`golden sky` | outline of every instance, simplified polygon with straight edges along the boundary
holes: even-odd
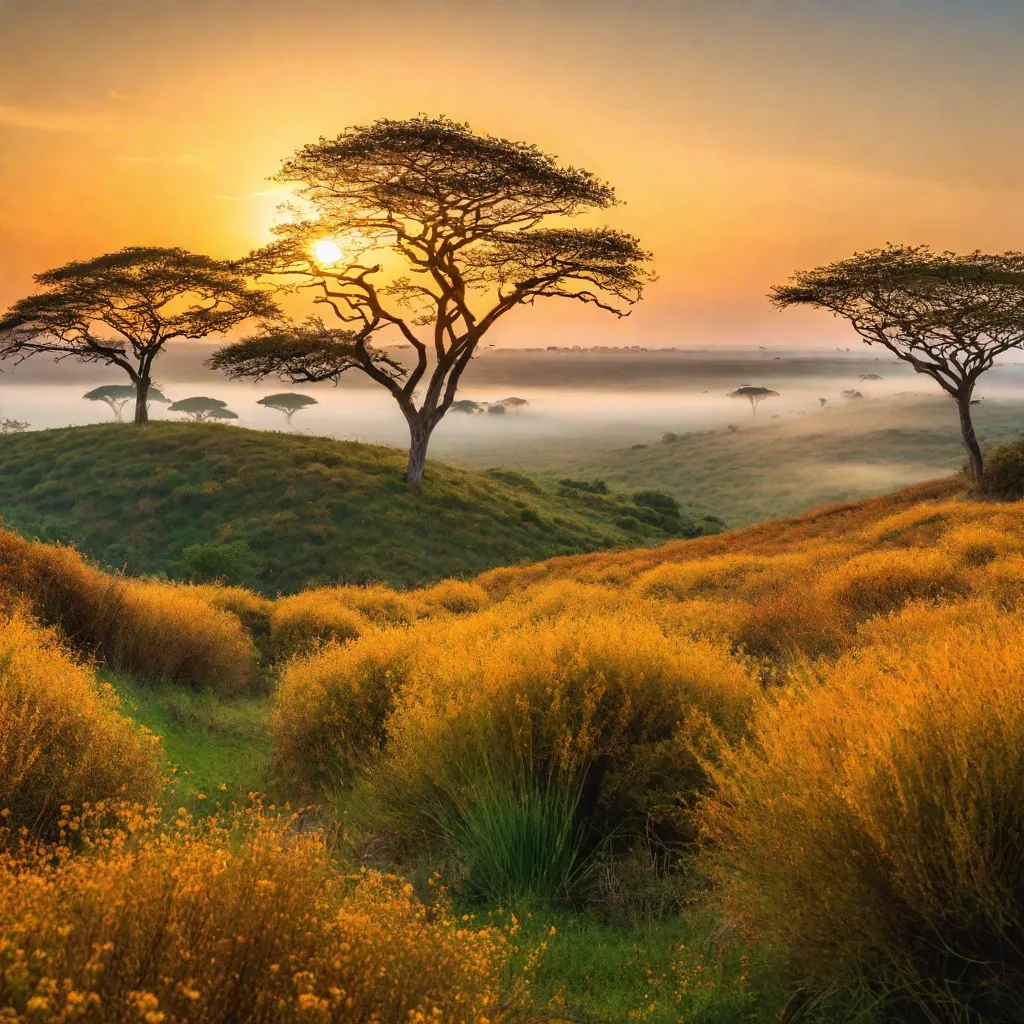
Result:
[[[356,5],[326,0],[0,0],[0,306],[30,291],[32,272],[130,244],[180,245],[224,257],[265,242],[280,196],[265,179],[296,146],[375,118],[444,113],[489,133],[525,139],[614,183],[625,205],[603,218],[640,236],[655,255],[659,279],[630,321],[552,303],[512,317],[493,340],[505,344],[855,344],[843,327],[812,311],[773,313],[763,295],[795,269],[889,241],[962,249],[1024,248],[1024,4],[1014,0],[471,0],[372,0]]]

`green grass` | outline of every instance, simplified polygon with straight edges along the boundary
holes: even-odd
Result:
[[[197,692],[179,687],[144,685],[122,676],[110,679],[122,702],[122,711],[160,736],[172,783],[168,801],[196,807],[201,804],[210,808],[236,800],[245,800],[250,792],[265,793],[273,789],[270,774],[271,751],[267,732],[268,698],[258,697],[224,699],[211,692]]]
[[[550,484],[565,476],[603,479],[613,487],[634,492],[651,487],[670,493],[681,502],[683,513],[694,518],[712,512],[732,528],[794,515],[823,504],[858,500],[952,473],[965,461],[954,404],[944,398],[892,397],[772,419],[764,406],[756,419],[738,407],[734,432],[724,429],[677,433],[675,441],[663,442],[661,433],[631,435],[628,443],[596,438],[565,438],[556,443],[529,442],[464,455],[459,460],[469,465],[496,461],[531,474]],[[974,409],[976,427],[983,442],[996,443],[1017,436],[1024,427],[1024,411],[1020,402],[990,399]]]
[[[652,1024],[731,1024],[779,1019],[771,1013],[778,1005],[773,997],[757,989],[751,979],[753,969],[763,978],[772,975],[772,965],[763,957],[751,957],[735,950],[727,951],[714,940],[715,924],[697,909],[675,916],[630,923],[605,919],[592,912],[535,912],[519,915],[520,930],[515,939],[522,953],[513,960],[513,970],[522,972],[528,952],[546,943],[529,975],[528,1020],[570,1021],[591,1024],[632,1024],[638,1020]],[[508,911],[493,915],[497,922],[508,920]]]
[[[0,508],[6,525],[41,540],[71,542],[104,565],[138,574],[165,574],[171,578],[223,579],[271,593],[298,591],[308,584],[380,580],[403,587],[453,575],[474,574],[492,567],[615,546],[648,543],[715,530],[716,526],[634,503],[628,496],[596,494],[555,485],[545,488],[516,473],[467,471],[431,461],[423,485],[412,489],[403,482],[405,455],[395,448],[205,424],[151,423],[143,429],[113,424],[32,432],[5,438],[0,450]]]

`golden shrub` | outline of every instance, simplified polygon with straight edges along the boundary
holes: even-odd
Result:
[[[339,602],[357,611],[369,621],[382,626],[398,626],[410,624],[420,617],[423,611],[415,595],[398,592],[384,585],[374,585],[362,587],[341,587],[333,591]]]
[[[473,616],[429,635],[429,648],[418,658],[397,696],[387,727],[386,751],[375,777],[381,799],[413,828],[425,825],[440,799],[462,795],[481,777],[516,772],[524,765],[539,780],[555,777],[580,789],[582,817],[597,835],[634,834],[653,822],[675,838],[684,827],[682,810],[703,781],[703,772],[691,746],[710,724],[734,737],[742,733],[758,691],[745,667],[718,644],[683,637],[669,638],[651,621],[622,613],[612,616],[543,620],[509,628],[496,616]]]
[[[377,756],[385,743],[385,723],[393,707],[396,691],[404,684],[417,658],[423,655],[422,639],[402,631],[371,628],[361,639],[345,645],[332,643],[306,657],[295,657],[284,666],[274,697],[270,726],[278,772],[289,785],[308,795],[322,795],[350,782],[356,771]]]
[[[213,607],[201,588],[127,580],[102,572],[87,563],[71,548],[29,542],[8,531],[0,530],[0,596],[7,607],[21,607],[46,624],[57,626],[78,652],[99,657],[111,666],[148,679],[181,682],[195,686],[210,685],[234,693],[252,686],[258,679],[256,650],[237,616]]]
[[[336,590],[318,589],[279,599],[274,604],[270,617],[270,640],[274,661],[283,661],[297,654],[307,652],[324,643],[333,642],[339,643],[359,637],[367,628],[367,621],[348,604],[340,600]]]
[[[249,634],[263,661],[268,664],[273,656],[271,644],[271,615],[275,605],[272,601],[243,587],[227,586],[208,584],[192,584],[191,591],[217,609],[234,614]]]
[[[413,897],[411,887],[395,877],[368,872],[352,879],[339,874],[320,838],[258,821],[243,833],[208,822],[196,827],[185,820],[159,832],[139,814],[129,814],[125,830],[108,830],[75,854],[26,849],[0,856],[0,1004],[4,1020],[45,1024],[83,1019],[100,1024],[234,1024],[239,1021],[406,1024],[431,1021],[476,1024],[500,1020],[499,987],[508,945],[501,934],[488,929],[472,930],[455,921],[442,902],[428,910]]]
[[[453,614],[464,614],[482,610],[490,604],[491,598],[487,591],[477,583],[453,579],[444,581],[424,590],[416,592],[415,596],[428,608],[438,607]]]
[[[865,553],[852,558],[823,576],[821,586],[823,594],[838,604],[855,620],[889,612],[913,600],[955,599],[966,595],[971,587],[969,572],[962,566],[953,564],[943,552],[924,549],[888,549]]]
[[[117,623],[109,625],[102,645],[106,661],[114,667],[147,679],[180,682],[197,688],[210,687],[224,694],[237,694],[256,688],[260,679],[257,652],[251,639],[236,614],[215,608],[188,585],[133,582],[122,587],[119,598]]]
[[[55,833],[62,805],[122,798],[143,801],[152,799],[159,785],[159,748],[155,738],[120,714],[117,698],[109,685],[100,685],[91,670],[73,661],[51,633],[18,616],[0,621],[0,813],[5,814],[0,823],[45,835]]]
[[[1003,529],[999,529],[992,525],[978,524],[970,524],[955,527],[943,537],[943,547],[952,557],[968,566],[983,566],[1006,554],[1013,552],[1019,553],[1023,545],[1020,538]]]
[[[897,989],[928,1006],[934,1020],[1007,1020],[1013,993],[1024,991],[1024,921],[1018,896],[1024,889],[1024,648],[1020,643],[1022,619],[976,602],[956,620],[955,609],[913,607],[897,618],[891,641],[884,639],[881,619],[871,625],[878,642],[839,660],[817,685],[787,693],[756,717],[751,744],[731,749],[715,777],[717,785],[701,812],[710,844],[707,859],[722,910],[745,931],[786,951],[805,980],[824,988],[866,979],[877,993]]]

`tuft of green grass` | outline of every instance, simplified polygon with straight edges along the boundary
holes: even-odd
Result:
[[[584,849],[585,831],[577,820],[578,793],[554,778],[543,782],[524,771],[503,778],[486,772],[470,791],[454,805],[438,811],[436,819],[443,841],[455,860],[462,879],[460,890],[468,899],[493,905],[547,903],[568,899],[586,878],[591,852]]]
[[[112,424],[38,431],[7,437],[0,449],[0,505],[6,525],[30,537],[71,543],[107,567],[202,582],[219,579],[272,595],[299,591],[308,585],[381,581],[405,588],[456,575],[472,575],[494,567],[619,546],[653,543],[715,531],[717,526],[679,514],[667,516],[622,494],[591,494],[541,486],[519,473],[482,473],[430,461],[424,483],[413,489],[404,483],[405,455],[396,448],[207,424],[160,422],[141,427]]]

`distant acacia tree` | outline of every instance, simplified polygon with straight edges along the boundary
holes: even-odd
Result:
[[[305,146],[284,164],[276,180],[292,184],[314,215],[277,228],[278,240],[251,255],[245,265],[251,273],[279,275],[314,294],[345,326],[329,348],[315,347],[307,363],[299,355],[310,342],[309,325],[243,340],[217,352],[210,364],[236,378],[278,377],[293,383],[334,380],[350,368],[363,372],[392,395],[407,422],[411,438],[406,479],[413,484],[422,478],[430,435],[454,401],[462,375],[487,332],[511,310],[549,298],[571,299],[623,316],[642,296],[649,256],[634,237],[612,228],[571,228],[565,218],[617,205],[614,190],[585,170],[563,166],[534,146],[478,134],[448,119],[420,117],[408,120],[381,120]],[[385,356],[373,343],[384,334],[397,335],[414,350],[409,368]],[[280,343],[278,356],[268,342],[272,336]]]
[[[881,381],[884,379],[881,375],[873,373],[869,373],[860,375],[859,380],[862,382],[874,382]]]
[[[529,406],[528,400],[516,397],[511,397],[503,399],[498,403],[507,409],[512,409],[517,415],[522,408]]]
[[[766,399],[779,396],[778,392],[764,387],[745,385],[728,394],[728,397],[737,398],[742,398],[748,400],[751,406],[753,415],[756,415],[758,405]]]
[[[95,388],[82,396],[86,400],[104,402],[112,411],[116,422],[123,423],[123,409],[130,402],[137,401],[137,389],[133,384],[127,385],[106,385]],[[147,401],[168,404],[169,401],[156,386],[150,385],[147,396]]]
[[[507,412],[506,407],[500,403],[496,403],[487,406],[485,411],[489,414],[494,415],[505,415]]]
[[[264,407],[284,413],[287,425],[291,425],[292,419],[295,413],[314,404],[318,404],[317,400],[313,397],[295,393],[280,393],[266,396],[256,402]]]
[[[0,319],[0,357],[20,360],[38,353],[52,353],[55,357],[116,366],[128,375],[135,390],[135,423],[146,423],[153,362],[170,340],[196,339],[227,331],[249,318],[276,316],[278,307],[266,293],[250,287],[241,273],[229,264],[178,248],[132,247],[84,261],[76,261],[34,276],[42,291],[16,302]]]
[[[859,390],[853,389],[848,389],[841,392],[841,397],[848,400],[862,399],[864,396]]]
[[[482,412],[484,407],[478,402],[466,399],[459,400],[457,399],[451,404],[451,411],[466,414],[474,414]]]
[[[934,253],[926,246],[889,246],[860,253],[841,261],[796,274],[789,284],[772,289],[771,300],[777,308],[809,304],[847,319],[864,342],[883,346],[918,371],[932,377],[957,403],[962,436],[974,481],[980,480],[984,461],[971,416],[971,400],[979,378],[1001,353],[1024,346],[1024,253],[1008,252],[1001,255]]]
[[[223,401],[203,396],[198,396],[181,400],[173,403],[168,407],[170,411],[184,414],[187,420],[191,422],[206,422],[214,420],[231,420],[238,419],[237,414],[227,408],[227,404]]]
[[[0,435],[5,435],[13,433],[20,433],[25,431],[29,428],[30,424],[24,421],[20,421],[10,418],[5,417],[0,419]]]
[[[823,397],[818,397],[819,404],[819,408],[824,409],[828,404],[828,399]]]

